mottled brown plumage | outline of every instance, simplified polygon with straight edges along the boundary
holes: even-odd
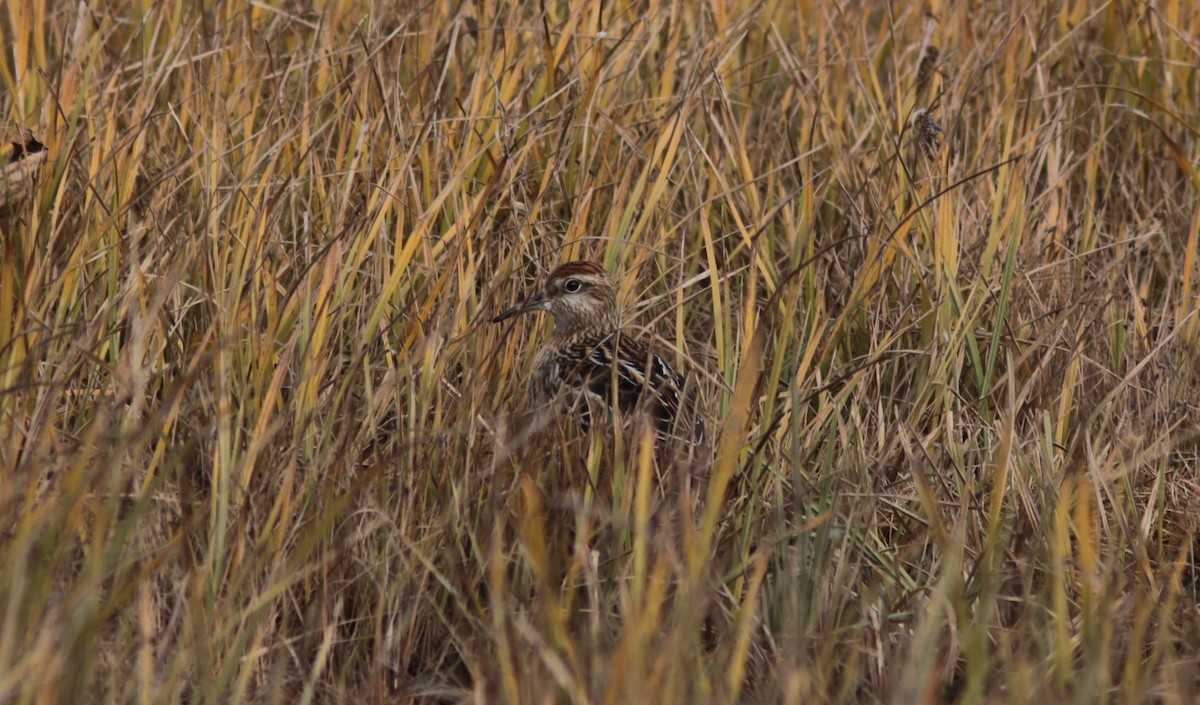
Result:
[[[623,415],[632,415],[642,408],[652,416],[659,438],[682,437],[698,442],[704,431],[698,418],[691,433],[676,430],[684,414],[685,380],[644,342],[621,332],[614,285],[603,269],[591,262],[572,262],[561,266],[548,277],[542,289],[521,303],[493,318],[494,323],[529,311],[548,311],[554,316],[556,325],[550,338],[537,353],[530,385],[529,406],[535,409],[545,408],[561,397],[579,411],[584,428],[590,425],[592,409],[597,402],[608,405],[615,399]]]

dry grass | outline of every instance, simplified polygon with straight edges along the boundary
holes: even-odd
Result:
[[[1200,524],[1200,208],[1200,16],[1188,2],[748,2],[414,2],[376,11],[356,2],[28,2],[4,4],[0,105],[7,129],[30,128],[49,148],[39,167],[5,182],[0,311],[0,703],[270,703],[1193,702],[1200,697],[1200,571],[1193,541]],[[485,322],[556,262],[591,257],[618,275],[629,324],[653,331],[702,381],[716,441],[693,466],[654,456],[640,438],[557,427],[524,444],[507,442],[543,326],[534,316],[507,327]]]

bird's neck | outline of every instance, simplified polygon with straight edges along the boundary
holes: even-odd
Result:
[[[556,318],[555,327],[551,337],[557,340],[561,340],[579,338],[604,337],[613,333],[619,329],[619,320],[615,311],[607,314],[599,314],[593,317],[585,317],[568,319]]]

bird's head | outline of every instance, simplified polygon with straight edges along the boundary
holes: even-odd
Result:
[[[547,311],[555,317],[557,334],[566,334],[583,329],[599,328],[609,330],[616,330],[618,323],[615,286],[605,271],[594,263],[581,261],[564,264],[551,273],[540,290],[520,303],[495,317],[492,322],[500,322],[516,315],[533,311]]]

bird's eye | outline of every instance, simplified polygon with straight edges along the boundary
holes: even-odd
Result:
[[[566,282],[564,286],[564,290],[569,293],[573,293],[578,292],[581,288],[581,282],[576,279],[571,279]]]

